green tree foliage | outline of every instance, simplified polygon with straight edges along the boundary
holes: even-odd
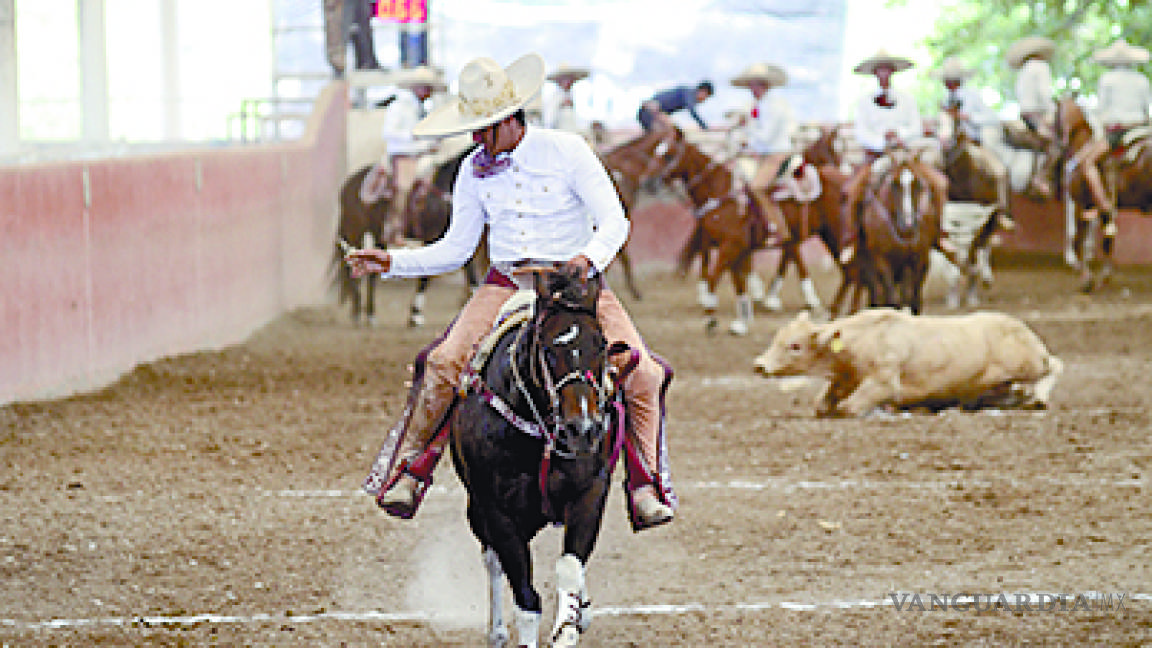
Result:
[[[1004,53],[1013,42],[1022,37],[1032,35],[1046,36],[1058,44],[1052,67],[1057,92],[1074,91],[1090,96],[1095,93],[1096,82],[1105,69],[1092,59],[1093,53],[1122,37],[1132,44],[1148,47],[1152,44],[1152,0],[945,0],[945,4],[931,36],[923,44],[933,55],[935,67],[949,56],[957,56],[977,72],[969,83],[975,87],[996,89],[1002,98],[997,108],[1014,99],[1015,72],[1006,63]],[[928,96],[942,95],[941,83],[925,74],[915,90],[922,103]],[[889,0],[892,6],[903,5],[913,0]],[[1145,64],[1141,69],[1146,74],[1152,72],[1152,64]]]

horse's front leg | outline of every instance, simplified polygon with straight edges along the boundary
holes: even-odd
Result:
[[[488,576],[489,606],[488,641],[490,648],[507,648],[511,639],[504,613],[504,582],[505,576],[496,553],[491,547],[485,546],[482,553],[483,562]]]
[[[765,294],[760,301],[766,309],[772,312],[779,312],[783,310],[783,305],[780,292],[789,261],[795,253],[796,245],[792,240],[782,245],[779,259],[772,279]]]
[[[556,617],[551,636],[552,646],[557,647],[575,646],[592,621],[589,611],[590,604],[585,583],[585,567],[594,547],[602,522],[602,518],[608,491],[610,477],[596,480],[584,494],[568,505],[565,514],[565,529],[563,555],[557,560],[556,567],[558,597]]]
[[[731,276],[736,296],[736,317],[731,323],[729,329],[730,334],[741,336],[747,334],[754,315],[752,299],[748,292],[748,279],[752,271],[752,251],[750,247],[737,251],[730,265]]]
[[[817,316],[825,316],[827,312],[815,288],[802,253],[798,245],[793,245],[792,255],[800,281],[800,287],[807,309]]]
[[[485,547],[484,560],[489,576],[491,614],[503,621],[502,605],[495,602],[502,594],[502,590],[493,579],[497,571],[502,572],[511,588],[516,608],[514,615],[518,645],[533,648],[537,647],[542,606],[541,599],[532,584],[532,561],[527,541],[519,535],[515,522],[502,512],[490,506],[470,504],[468,511],[469,521],[475,535]],[[492,645],[496,645],[494,637],[498,638],[500,633],[499,626],[493,624],[490,617],[489,639]]]
[[[408,324],[411,327],[419,327],[424,325],[425,321],[424,310],[426,303],[426,292],[431,280],[427,277],[420,277],[417,281],[417,287],[411,303]]]

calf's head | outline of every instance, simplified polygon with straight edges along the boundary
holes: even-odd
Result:
[[[812,322],[807,313],[803,311],[793,320],[777,331],[769,348],[754,360],[754,370],[770,377],[777,377],[825,374],[832,369],[832,357],[843,343],[839,330],[831,325]]]

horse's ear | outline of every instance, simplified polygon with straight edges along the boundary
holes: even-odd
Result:
[[[538,300],[546,301],[550,299],[550,295],[548,283],[549,283],[542,272],[537,271],[533,271],[533,284]]]
[[[596,273],[584,283],[587,287],[586,296],[586,305],[592,312],[596,312],[596,308],[603,284],[603,278],[601,273]]]

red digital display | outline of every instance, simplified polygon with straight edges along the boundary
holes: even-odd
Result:
[[[405,23],[410,22],[428,22],[427,0],[379,0],[376,4],[376,17],[387,20]]]

